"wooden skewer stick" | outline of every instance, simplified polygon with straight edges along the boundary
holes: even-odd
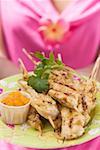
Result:
[[[34,53],[32,52],[31,51],[29,55],[31,55],[32,59],[34,57]],[[37,63],[36,61],[36,66],[40,64],[41,62],[42,61],[38,61]],[[42,55],[45,56],[45,54],[46,53],[42,52]]]
[[[74,69],[68,66],[64,67],[71,72],[74,73],[76,72]],[[60,53],[58,53],[58,58],[61,62],[62,61],[62,57]]]
[[[98,71],[100,68],[100,55],[99,55],[96,61],[91,73],[89,77],[91,79],[96,79]]]
[[[61,62],[62,61],[62,57],[60,53],[58,53],[58,58]]]
[[[27,51],[24,47],[22,50],[24,53],[29,59],[30,60],[31,60],[34,65],[37,65],[37,63],[33,58]]]
[[[53,121],[51,117],[48,117],[48,119],[54,129],[55,129],[55,126]]]
[[[45,54],[46,53],[42,52],[42,55],[45,56]]]
[[[34,53],[32,52],[28,53],[33,57],[34,57]]]
[[[22,60],[22,59],[19,58],[18,61],[20,65],[20,69],[22,70],[24,80],[27,80],[28,78],[28,73],[26,68]]]
[[[42,136],[43,132],[41,126],[39,126],[38,129],[40,133],[40,136]]]

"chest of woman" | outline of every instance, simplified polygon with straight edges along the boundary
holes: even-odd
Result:
[[[24,56],[21,50],[24,47],[30,51],[35,51],[37,50],[44,51],[46,55],[48,55],[50,51],[54,51],[56,57],[58,53],[61,53],[64,63],[74,68],[78,68],[83,67],[87,65],[93,61],[95,59],[99,43],[100,43],[100,32],[99,28],[100,24],[100,12],[95,13],[92,17],[83,21],[79,21],[80,23],[73,24],[65,20],[68,16],[65,15],[63,19],[61,18],[57,18],[57,15],[53,16],[53,9],[52,12],[52,17],[50,17],[48,12],[48,17],[47,19],[43,13],[42,17],[38,15],[36,10],[32,11],[23,5],[24,6],[18,5],[18,9],[15,9],[13,6],[14,3],[11,3],[12,7],[8,5],[3,6],[3,12],[5,9],[6,13],[6,14],[2,13],[3,17],[3,19],[4,35],[6,40],[6,44],[10,58],[16,63],[19,56],[24,58],[26,62],[27,61],[28,61]],[[40,11],[41,9],[37,10]],[[83,60],[85,59],[86,61]]]

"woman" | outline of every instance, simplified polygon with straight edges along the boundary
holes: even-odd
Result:
[[[31,70],[33,67],[30,61],[24,55],[21,48],[25,48],[29,51],[33,52],[37,50],[44,51],[47,56],[52,49],[56,57],[59,52],[62,56],[63,60],[65,64],[72,67],[76,69],[85,68],[89,66],[94,62],[97,56],[100,43],[100,29],[99,31],[100,23],[100,7],[99,0],[62,0],[64,1],[56,0],[39,0],[41,1],[33,0],[10,0],[9,2],[6,0],[1,0],[1,23],[3,39],[2,38],[5,48],[5,53],[7,58],[8,58],[16,64],[18,64],[18,59],[20,56],[23,60],[28,70]],[[1,47],[0,49],[2,52],[4,48]],[[12,72],[13,74],[16,70]]]
[[[29,52],[40,51],[44,51],[47,57],[50,51],[53,51],[56,57],[60,53],[65,64],[72,67],[76,69],[81,69],[85,71],[89,71],[92,65],[96,59],[99,52],[100,40],[100,1],[98,0],[40,0],[11,0],[9,1],[5,0],[1,0],[1,27],[2,33],[1,40],[1,44],[0,51],[1,49],[0,68],[0,72],[2,72],[2,76],[3,77],[5,73],[9,74],[13,74],[17,72],[16,67],[10,63],[11,67],[2,67],[3,66],[7,66],[8,62],[7,58],[12,61],[17,67],[19,56],[23,60],[28,70],[32,70],[33,65],[23,53],[21,49],[26,48]],[[82,145],[78,148],[82,149]],[[100,139],[96,139],[98,140],[95,140],[96,142]],[[96,150],[97,147],[93,149]]]

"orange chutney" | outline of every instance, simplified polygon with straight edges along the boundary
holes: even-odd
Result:
[[[8,94],[8,96],[1,100],[2,103],[9,106],[22,106],[28,103],[29,102],[29,98],[25,97],[22,93],[18,91],[13,91],[15,92],[10,92],[12,93]]]

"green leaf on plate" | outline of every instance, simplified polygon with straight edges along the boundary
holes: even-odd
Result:
[[[40,93],[41,92],[46,92],[48,89],[48,80],[46,79],[42,79],[34,76],[30,76],[28,82],[29,87],[30,86],[38,92]]]

